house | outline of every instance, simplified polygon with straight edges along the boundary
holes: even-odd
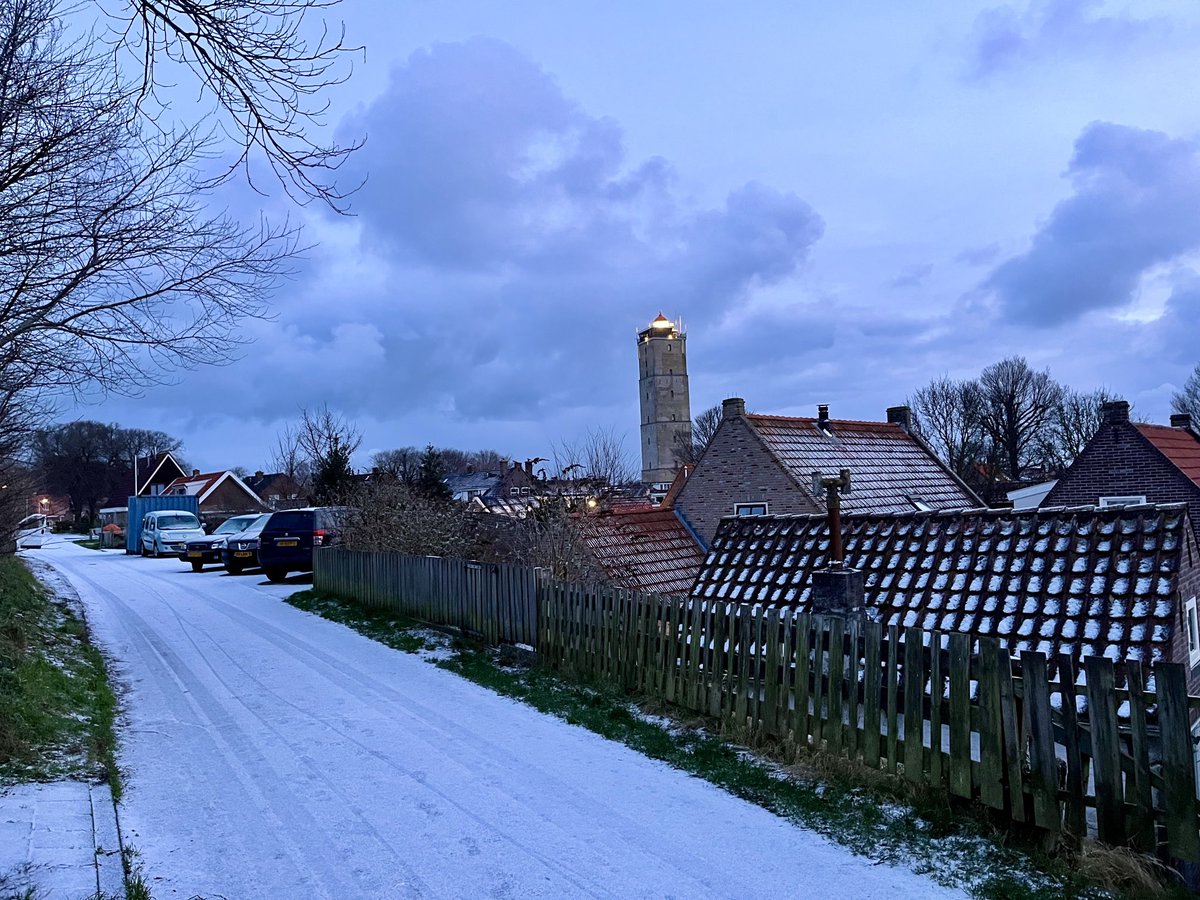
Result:
[[[523,465],[515,460],[509,468],[506,464],[501,472],[473,472],[449,475],[444,479],[452,494],[453,499],[465,502],[469,502],[476,498],[485,500],[526,498],[540,494],[533,472],[534,460],[527,460]]]
[[[1188,415],[1172,415],[1169,426],[1130,422],[1128,402],[1115,400],[1101,406],[1101,427],[1043,501],[1045,505],[1097,504],[1101,506],[1132,503],[1187,503],[1192,527],[1200,529],[1200,438]]]
[[[580,515],[575,520],[586,548],[612,583],[629,589],[669,595],[687,595],[705,558],[701,549],[671,508],[651,505],[618,505],[612,508]]]
[[[894,513],[979,507],[983,502],[915,435],[907,406],[888,409],[888,422],[865,422],[830,419],[827,406],[819,405],[816,419],[748,414],[741,398],[724,400],[722,423],[673,502],[677,515],[704,546],[713,539],[722,517],[823,512],[825,501],[813,491],[813,473],[835,475],[843,468],[851,469],[852,490],[841,502],[846,513]]]
[[[258,470],[250,477],[243,479],[244,483],[263,501],[272,509],[300,508],[310,504],[310,498],[307,487],[291,475],[283,472],[268,473]]]
[[[163,496],[197,496],[201,517],[210,524],[237,514],[267,511],[267,506],[251,488],[237,475],[231,471],[204,473],[194,470],[191,475],[177,478],[163,490]]]
[[[996,638],[1012,651],[1031,650],[1076,658],[1097,654],[1114,660],[1171,661],[1187,664],[1190,692],[1200,691],[1200,627],[1196,599],[1200,592],[1200,552],[1185,503],[1128,506],[855,514],[842,519],[846,564],[863,572],[866,615],[887,626],[910,627]],[[691,593],[698,597],[809,610],[812,572],[825,567],[829,543],[826,517],[813,515],[723,519]]]
[[[114,493],[107,499],[113,504],[126,503],[129,496],[153,496],[163,493],[166,487],[176,479],[186,475],[186,471],[170,452],[163,452],[152,456],[139,458],[136,465],[136,479],[134,469],[127,468],[114,474]]]

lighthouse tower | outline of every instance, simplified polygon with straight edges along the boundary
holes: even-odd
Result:
[[[686,335],[675,324],[660,313],[647,329],[640,332],[637,339],[640,379],[639,383],[641,420],[642,481],[651,486],[651,495],[664,492],[678,469],[677,452],[691,440],[691,423],[686,354]]]

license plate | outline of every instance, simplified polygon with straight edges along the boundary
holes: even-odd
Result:
[[[276,545],[278,547],[294,547],[298,546],[298,540],[277,540]]]
[[[236,558],[248,558],[253,556],[253,551],[235,551],[232,555]]]
[[[202,558],[204,554],[200,551],[189,551],[187,555],[190,558]]]

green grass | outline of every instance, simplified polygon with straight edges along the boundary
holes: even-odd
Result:
[[[719,723],[701,718],[671,719],[672,713],[691,715],[599,685],[580,684],[539,665],[528,665],[472,641],[457,637],[447,640],[454,653],[431,662],[480,685],[589,730],[705,780],[872,859],[906,867],[988,900],[1145,896],[1137,891],[1104,890],[1070,854],[1053,855],[1042,852],[1032,840],[992,827],[984,810],[952,808],[946,796],[919,790],[897,778],[827,754],[795,756],[787,747],[763,747],[754,753],[718,734]],[[430,648],[429,628],[389,612],[375,610],[309,590],[291,596],[289,604],[348,626],[391,647],[410,653]]]
[[[86,625],[66,603],[50,596],[19,558],[0,556],[0,786],[22,781],[45,781],[68,776],[110,780],[115,798],[119,799],[121,786],[115,760],[115,697],[109,685],[104,658],[89,641]]]
[[[97,539],[84,538],[83,539],[72,541],[80,546],[88,549],[99,550],[101,549],[101,541]]]

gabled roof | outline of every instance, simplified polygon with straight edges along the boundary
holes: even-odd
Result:
[[[613,582],[627,588],[655,593],[680,595],[688,593],[704,560],[703,553],[671,509],[658,507],[619,507],[610,511],[579,516],[576,520],[586,546]]]
[[[694,464],[684,464],[676,473],[667,492],[660,504],[663,508],[669,508],[673,507],[678,496],[686,482],[695,468]]]
[[[1200,440],[1189,429],[1159,425],[1138,423],[1133,426],[1144,437],[1164,456],[1178,468],[1190,480],[1200,487]]]
[[[249,498],[262,505],[261,498],[233,472],[227,470],[222,472],[204,473],[177,478],[164,488],[164,494],[173,495],[196,496],[199,503],[203,503],[220,485],[227,481],[232,481],[242,489]]]
[[[953,513],[847,516],[843,521],[847,565],[864,572],[866,606],[882,624],[995,637],[1012,649],[1151,661],[1167,656],[1175,612],[1173,597],[1186,543],[1193,539],[1185,503],[1110,508],[1082,507],[1020,511],[981,510]],[[723,520],[692,592],[696,596],[809,609],[811,571],[825,566],[828,540],[824,516],[770,516]]]
[[[823,427],[819,419],[748,414],[744,418],[772,454],[802,487],[810,487],[814,471],[835,476],[841,468],[849,468],[852,474],[851,492],[842,499],[842,508],[848,512],[901,513],[923,508],[919,503],[938,510],[971,508],[981,505],[981,501],[917,439],[898,424],[827,419]]]
[[[182,476],[184,472],[182,467],[170,452],[163,452],[138,461],[138,473],[140,484],[134,484],[134,494],[139,495],[153,483],[160,479],[160,474],[164,477],[170,474],[171,467]]]

